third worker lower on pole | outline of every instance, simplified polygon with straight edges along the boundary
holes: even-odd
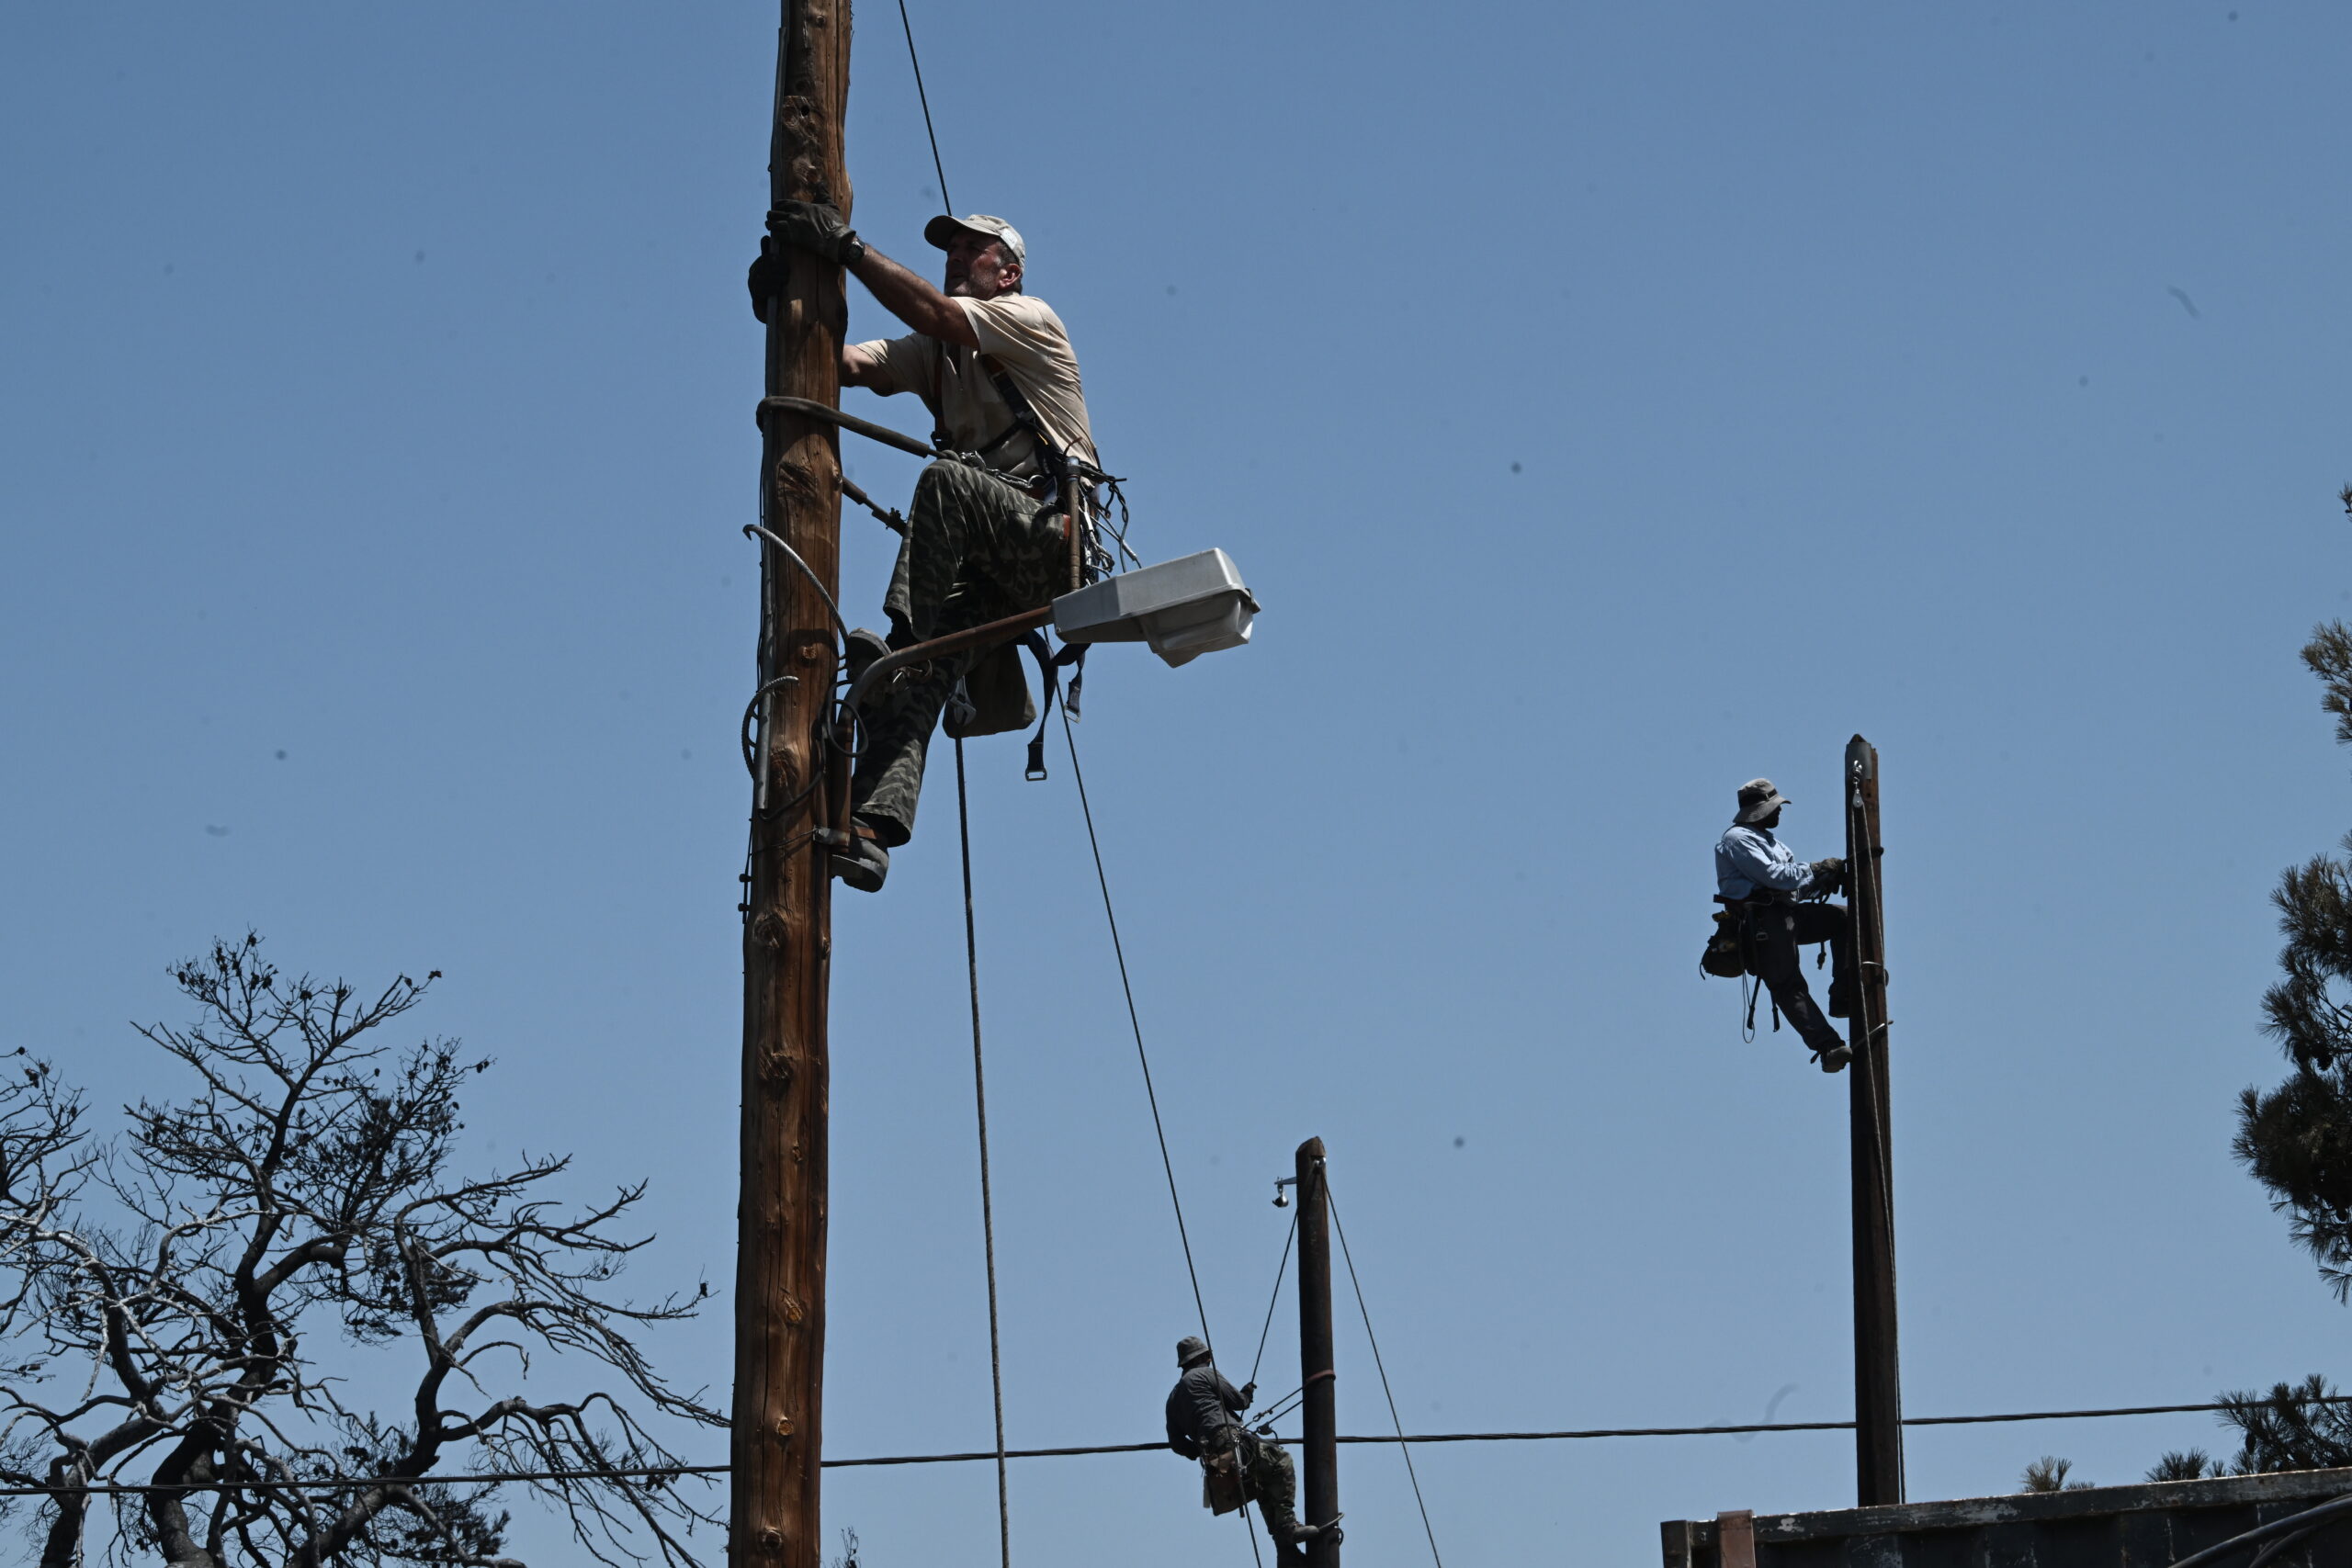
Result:
[[[1839,1019],[1849,1013],[1854,981],[1851,919],[1846,905],[1826,901],[1843,887],[1848,867],[1837,857],[1801,863],[1773,833],[1790,802],[1768,779],[1758,778],[1739,786],[1736,818],[1718,841],[1713,857],[1722,901],[1741,914],[1747,964],[1826,1072],[1837,1072],[1851,1060],[1851,1050],[1815,1003],[1804,971],[1800,947],[1826,942],[1833,957],[1827,1014]]]
[[[1323,1534],[1323,1530],[1302,1524],[1295,1516],[1295,1473],[1293,1461],[1271,1437],[1250,1429],[1242,1419],[1256,1384],[1236,1390],[1216,1369],[1209,1348],[1202,1338],[1187,1336],[1177,1343],[1180,1377],[1166,1402],[1166,1427],[1170,1448],[1180,1456],[1200,1461],[1204,1474],[1204,1506],[1222,1515],[1255,1499],[1283,1563],[1303,1562],[1305,1546]]]

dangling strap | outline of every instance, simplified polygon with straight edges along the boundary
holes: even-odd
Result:
[[[1045,758],[1046,730],[1055,701],[1061,696],[1057,670],[1067,666],[1072,669],[1071,687],[1063,706],[1072,720],[1079,717],[1079,701],[1087,644],[1066,644],[1057,652],[1050,652],[1042,630],[1033,629],[1025,635],[1021,645],[1028,649],[1037,664],[1044,691],[1037,730],[1029,740],[1024,778],[1033,783],[1048,777]]]
[[[1045,756],[1046,735],[1053,706],[1059,694],[1059,685],[1042,631],[1033,629],[1023,637],[1023,645],[1031,652],[1038,666],[1043,692],[1039,711],[1038,728],[1028,742],[1024,779],[1030,782],[1040,782],[1048,777]]]

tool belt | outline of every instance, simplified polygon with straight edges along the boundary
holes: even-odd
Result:
[[[1745,897],[1736,899],[1718,894],[1713,900],[1719,907],[1713,916],[1716,927],[1704,946],[1699,964],[1703,974],[1715,977],[1738,978],[1755,973],[1752,964],[1753,914],[1767,908],[1795,903],[1792,896],[1775,889],[1759,887]]]
[[[1718,897],[1717,902],[1724,906],[1713,914],[1715,929],[1707,940],[1699,961],[1702,973],[1713,977],[1740,978],[1747,973],[1747,911],[1744,903]]]
[[[1203,1472],[1203,1506],[1217,1515],[1234,1512],[1245,1506],[1250,1495],[1248,1479],[1235,1440],[1218,1448],[1204,1450],[1200,1461]]]

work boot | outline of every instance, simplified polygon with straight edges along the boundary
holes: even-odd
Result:
[[[1854,986],[1849,980],[1833,983],[1828,992],[1826,1010],[1828,1017],[1838,1019],[1850,1017],[1854,995]]]
[[[1853,1055],[1852,1050],[1848,1045],[1840,1044],[1815,1054],[1822,1071],[1828,1074],[1834,1074],[1841,1070],[1851,1062]]]
[[[884,635],[861,626],[849,632],[844,640],[844,672],[846,680],[852,683],[873,663],[890,650]]]
[[[873,830],[863,824],[854,824],[853,830],[853,843],[848,849],[835,849],[831,857],[831,873],[852,889],[871,894],[880,890],[888,872],[889,853],[877,840]]]

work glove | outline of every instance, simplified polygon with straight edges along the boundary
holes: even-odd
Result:
[[[751,265],[746,277],[752,312],[756,320],[765,323],[767,300],[781,296],[786,287],[786,263],[775,254],[773,241],[763,238],[760,253]]]
[[[1810,887],[1818,889],[1826,894],[1842,890],[1847,881],[1847,863],[1841,857],[1828,857],[1810,863]]]
[[[1238,1392],[1242,1402],[1245,1407],[1253,1403],[1257,1385],[1253,1381],[1244,1385]]]
[[[865,255],[865,246],[838,210],[827,205],[798,201],[786,201],[769,209],[768,229],[776,241],[810,252],[842,266],[853,265]]]

